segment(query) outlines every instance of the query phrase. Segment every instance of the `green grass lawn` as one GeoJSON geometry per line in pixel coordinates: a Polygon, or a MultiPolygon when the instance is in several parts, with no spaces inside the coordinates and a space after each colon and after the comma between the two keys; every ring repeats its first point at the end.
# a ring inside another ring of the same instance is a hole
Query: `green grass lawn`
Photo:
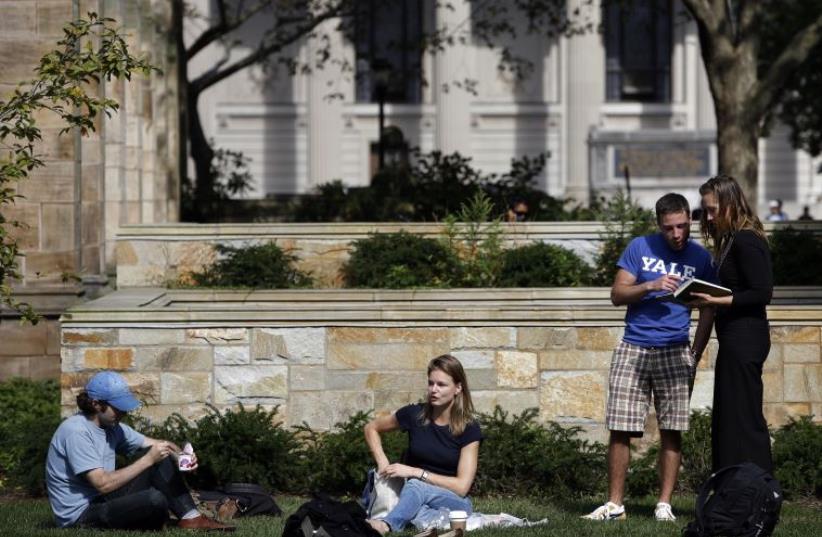
{"type": "MultiPolygon", "coordinates": [[[[598,523],[579,519],[580,515],[596,507],[596,501],[575,501],[543,503],[537,499],[483,498],[475,499],[475,510],[486,513],[504,512],[520,517],[536,520],[547,517],[549,521],[547,525],[530,528],[490,529],[471,532],[479,537],[618,536],[680,536],[681,528],[688,522],[693,504],[693,496],[676,499],[673,506],[679,519],[674,523],[658,523],[653,520],[654,498],[648,498],[628,504],[628,521],[598,523]]],[[[102,536],[101,532],[90,530],[61,530],[54,527],[48,503],[44,500],[5,500],[0,503],[0,536],[102,536]]],[[[783,508],[781,521],[774,534],[780,537],[822,537],[822,504],[786,503],[783,508]]],[[[285,518],[260,517],[236,520],[237,528],[236,536],[280,537],[285,518]]],[[[283,497],[278,500],[286,515],[294,511],[304,499],[293,497],[283,497]]],[[[103,535],[115,537],[146,535],[138,532],[112,531],[103,535]]],[[[192,535],[187,531],[172,529],[162,535],[192,535]]]]}

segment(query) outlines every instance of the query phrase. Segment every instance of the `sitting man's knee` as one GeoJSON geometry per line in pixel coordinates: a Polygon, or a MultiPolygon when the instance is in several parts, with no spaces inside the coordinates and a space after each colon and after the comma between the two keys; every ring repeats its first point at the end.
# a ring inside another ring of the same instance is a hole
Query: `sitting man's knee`
{"type": "Polygon", "coordinates": [[[151,488],[147,490],[148,496],[148,501],[151,509],[163,512],[167,512],[169,507],[168,500],[164,494],[156,488],[151,488]]]}

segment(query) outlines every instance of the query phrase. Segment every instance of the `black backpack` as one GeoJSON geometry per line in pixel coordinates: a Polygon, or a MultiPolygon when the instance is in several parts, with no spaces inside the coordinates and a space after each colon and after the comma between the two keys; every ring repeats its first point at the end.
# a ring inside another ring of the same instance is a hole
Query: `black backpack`
{"type": "Polygon", "coordinates": [[[323,494],[316,494],[313,499],[305,503],[293,514],[287,518],[283,531],[282,537],[380,537],[379,533],[368,524],[365,511],[360,504],[354,501],[341,502],[323,494]]]}
{"type": "Polygon", "coordinates": [[[753,463],[744,463],[723,468],[715,473],[701,486],[696,502],[696,520],[683,528],[682,537],[710,537],[714,536],[765,537],[770,536],[778,521],[783,498],[779,483],[772,475],[753,463]]]}
{"type": "Polygon", "coordinates": [[[280,516],[282,512],[270,492],[260,485],[251,483],[230,483],[217,490],[201,490],[197,493],[200,500],[210,506],[218,517],[225,520],[241,516],[258,516],[262,515],[275,516],[280,516]]]}

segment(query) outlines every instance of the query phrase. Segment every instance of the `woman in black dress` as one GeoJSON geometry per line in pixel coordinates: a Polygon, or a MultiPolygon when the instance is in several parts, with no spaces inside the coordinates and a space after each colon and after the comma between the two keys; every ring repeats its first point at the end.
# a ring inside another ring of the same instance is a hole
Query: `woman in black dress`
{"type": "Polygon", "coordinates": [[[719,348],[716,362],[712,424],[713,470],[745,462],[753,462],[769,472],[773,471],[768,427],[763,414],[763,393],[762,370],[770,349],[769,327],[765,306],[770,303],[773,285],[772,264],[767,239],[760,221],[748,204],[739,185],[732,177],[720,175],[710,179],[699,188],[702,201],[701,230],[706,243],[713,247],[720,283],[734,292],[731,296],[716,297],[700,294],[701,304],[716,305],[715,324],[719,348]]]}

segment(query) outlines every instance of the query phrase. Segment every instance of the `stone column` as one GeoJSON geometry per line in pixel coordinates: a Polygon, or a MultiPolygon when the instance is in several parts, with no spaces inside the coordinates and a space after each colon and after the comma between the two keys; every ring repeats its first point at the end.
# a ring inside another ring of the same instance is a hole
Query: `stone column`
{"type": "MultiPolygon", "coordinates": [[[[453,83],[476,78],[473,49],[468,45],[463,45],[457,42],[437,55],[434,62],[434,74],[433,79],[436,104],[436,148],[445,153],[458,151],[464,155],[470,154],[471,146],[471,122],[470,107],[472,95],[457,87],[453,83]]],[[[454,29],[471,16],[471,4],[467,2],[456,2],[451,4],[453,9],[438,4],[435,16],[437,26],[454,29]]],[[[463,28],[470,28],[470,24],[463,24],[463,28]]]]}
{"type": "MultiPolygon", "coordinates": [[[[588,32],[562,41],[566,51],[564,58],[567,65],[567,82],[564,88],[567,114],[567,128],[564,142],[567,162],[566,195],[581,203],[587,203],[590,196],[590,179],[588,137],[591,128],[598,124],[600,116],[600,107],[605,101],[605,52],[602,37],[598,32],[588,32]]],[[[592,8],[581,0],[569,0],[568,5],[569,15],[578,9],[587,13],[595,26],[599,24],[600,12],[598,5],[592,8]]]]}
{"type": "MultiPolygon", "coordinates": [[[[344,82],[351,78],[350,74],[346,75],[342,73],[337,65],[328,62],[323,69],[315,69],[308,77],[307,91],[308,109],[308,171],[307,184],[303,184],[298,176],[297,188],[298,192],[306,192],[318,185],[340,177],[342,157],[341,153],[343,124],[343,103],[353,101],[353,84],[344,82]],[[328,99],[331,93],[342,91],[343,98],[328,99]]],[[[327,33],[333,42],[331,50],[348,50],[343,38],[335,28],[339,21],[333,20],[326,22],[318,29],[318,33],[327,33]]],[[[295,119],[297,123],[295,133],[305,129],[305,120],[298,115],[295,119]]],[[[298,102],[306,97],[298,96],[294,100],[298,102]]],[[[310,50],[315,45],[311,40],[308,46],[310,50]]],[[[309,50],[308,56],[313,58],[313,51],[309,50]]]]}

